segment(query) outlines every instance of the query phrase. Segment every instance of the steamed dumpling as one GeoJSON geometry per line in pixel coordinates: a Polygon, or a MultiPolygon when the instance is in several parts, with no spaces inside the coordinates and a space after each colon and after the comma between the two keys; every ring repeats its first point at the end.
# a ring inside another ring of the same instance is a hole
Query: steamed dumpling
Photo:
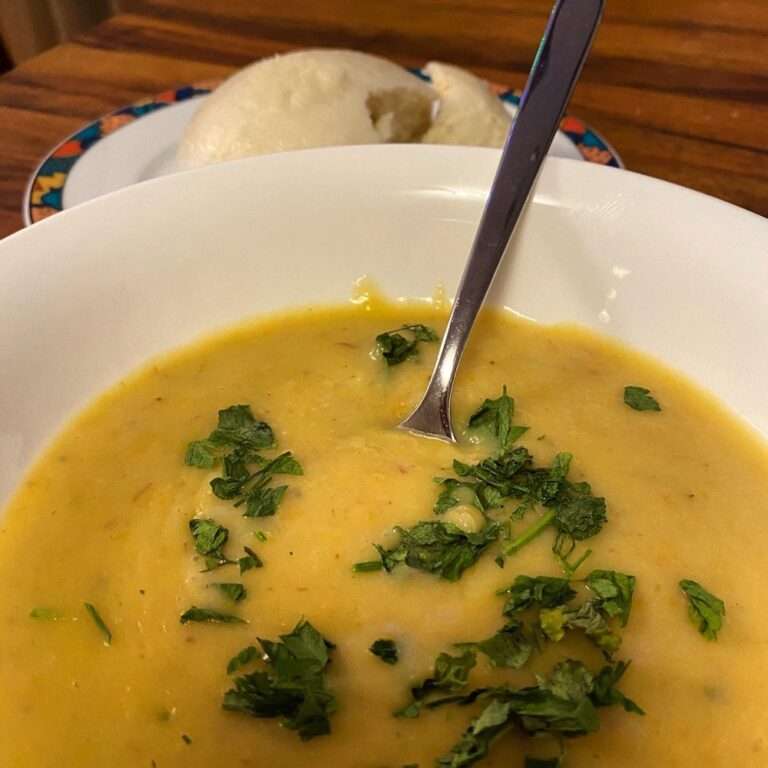
{"type": "Polygon", "coordinates": [[[179,168],[188,168],[251,155],[320,146],[417,141],[430,126],[433,107],[438,95],[430,86],[392,62],[359,52],[339,50],[306,50],[262,60],[236,73],[207,98],[193,117],[182,139],[177,158],[179,168]]]}
{"type": "Polygon", "coordinates": [[[504,142],[512,119],[484,82],[458,67],[432,61],[425,69],[432,79],[431,86],[398,65],[375,56],[347,50],[305,50],[261,60],[236,73],[205,99],[186,129],[177,154],[177,167],[184,169],[252,155],[321,146],[399,142],[415,142],[500,147],[504,142]]]}
{"type": "Polygon", "coordinates": [[[483,81],[460,67],[431,61],[423,70],[431,77],[433,87],[439,95],[439,107],[434,121],[421,140],[425,143],[499,147],[503,146],[510,128],[512,118],[501,102],[483,81]]]}

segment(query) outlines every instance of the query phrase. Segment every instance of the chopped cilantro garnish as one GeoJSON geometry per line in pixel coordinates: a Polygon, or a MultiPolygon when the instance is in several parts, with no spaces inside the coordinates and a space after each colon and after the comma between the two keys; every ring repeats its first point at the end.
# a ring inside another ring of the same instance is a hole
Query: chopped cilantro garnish
{"type": "Polygon", "coordinates": [[[644,387],[632,386],[627,386],[624,390],[624,400],[625,404],[634,409],[640,411],[662,411],[659,403],[649,394],[650,390],[644,387]]]}
{"type": "Polygon", "coordinates": [[[228,662],[226,669],[227,674],[231,674],[241,668],[259,659],[261,654],[255,646],[248,646],[242,650],[228,662]]]}
{"type": "MultiPolygon", "coordinates": [[[[513,690],[505,686],[477,689],[462,697],[452,697],[445,702],[464,704],[479,700],[491,700],[481,714],[472,721],[462,737],[447,756],[438,759],[436,765],[442,768],[467,768],[488,755],[493,741],[514,727],[534,736],[573,737],[595,732],[599,729],[597,707],[620,703],[629,711],[642,713],[641,709],[613,687],[625,670],[627,666],[606,667],[594,678],[580,661],[564,660],[557,665],[549,678],[537,676],[538,686],[513,690]]],[[[437,700],[431,705],[439,705],[444,702],[437,700]]]]}
{"type": "Polygon", "coordinates": [[[384,562],[381,560],[377,560],[373,561],[367,561],[355,563],[352,568],[353,572],[360,573],[378,571],[384,569],[384,562]]]}
{"type": "Polygon", "coordinates": [[[399,364],[410,358],[418,357],[419,351],[419,343],[424,342],[434,342],[439,340],[439,336],[431,329],[421,324],[402,325],[400,328],[382,333],[376,336],[376,347],[382,358],[389,367],[399,364]],[[411,338],[402,335],[399,331],[406,331],[411,338]]]}
{"type": "Polygon", "coordinates": [[[626,626],[630,613],[635,581],[634,577],[614,571],[593,570],[584,581],[595,596],[576,607],[570,605],[577,594],[567,579],[542,576],[538,577],[518,576],[511,586],[496,593],[509,596],[502,614],[513,618],[534,606],[539,606],[538,628],[546,639],[557,642],[563,639],[567,630],[580,630],[610,659],[622,641],[611,625],[611,620],[616,617],[622,626],[626,626]]]}
{"type": "Polygon", "coordinates": [[[511,498],[524,499],[531,495],[531,487],[536,471],[532,469],[532,456],[524,446],[517,446],[503,451],[485,459],[475,465],[469,465],[457,460],[453,462],[453,470],[460,478],[469,478],[463,482],[464,487],[471,489],[475,494],[479,508],[485,510],[501,507],[504,501],[511,498]]]}
{"type": "Polygon", "coordinates": [[[233,500],[236,507],[245,505],[244,517],[261,517],[275,515],[287,485],[274,488],[268,486],[273,476],[281,474],[301,475],[304,471],[290,452],[285,452],[274,459],[268,461],[257,455],[246,456],[236,453],[224,458],[224,475],[211,481],[212,491],[217,497],[226,500],[233,500]],[[255,461],[260,468],[252,472],[246,466],[255,461]]]}
{"type": "MultiPolygon", "coordinates": [[[[485,521],[481,531],[466,533],[450,522],[422,521],[407,529],[395,527],[401,539],[398,546],[387,550],[377,545],[384,568],[388,571],[401,564],[427,571],[453,581],[459,579],[467,568],[474,564],[485,549],[502,534],[508,543],[495,560],[503,568],[505,556],[514,554],[548,528],[555,528],[556,536],[552,549],[563,569],[570,577],[592,552],[588,550],[573,562],[568,560],[577,542],[598,534],[606,520],[605,499],[593,495],[590,485],[585,482],[571,482],[567,478],[572,458],[571,454],[563,452],[556,455],[550,467],[534,467],[532,454],[525,447],[512,445],[521,432],[510,425],[515,403],[504,388],[501,396],[495,400],[486,399],[470,420],[470,427],[489,429],[498,439],[501,450],[473,465],[454,459],[453,469],[457,477],[434,478],[442,487],[432,511],[439,515],[460,504],[472,504],[483,514],[485,521]],[[493,510],[503,510],[506,502],[512,499],[519,501],[510,517],[518,520],[537,505],[543,509],[538,518],[514,539],[510,532],[511,520],[492,519],[488,514],[493,510]]],[[[370,563],[357,563],[355,571],[372,570],[377,567],[370,563]]]]}
{"type": "Polygon", "coordinates": [[[484,428],[491,432],[497,439],[502,450],[509,450],[515,441],[521,437],[528,429],[528,427],[512,426],[512,419],[515,405],[514,399],[508,396],[505,385],[501,396],[495,400],[486,399],[476,412],[469,419],[469,428],[484,428]]]}
{"type": "Polygon", "coordinates": [[[258,671],[234,679],[234,688],[224,693],[223,709],[246,713],[255,717],[282,717],[283,727],[298,731],[302,741],[316,736],[330,733],[329,715],[336,709],[335,697],[326,689],[324,671],[329,662],[329,652],[334,646],[322,637],[308,621],[301,620],[290,634],[280,636],[281,643],[259,638],[270,672],[258,671]]]}
{"type": "Polygon", "coordinates": [[[567,579],[543,576],[535,577],[519,575],[510,587],[497,591],[498,595],[509,595],[509,598],[503,610],[504,615],[511,616],[527,609],[536,603],[545,608],[552,608],[569,602],[578,594],[571,587],[567,579]]]}
{"type": "Polygon", "coordinates": [[[615,571],[594,570],[586,577],[586,586],[599,598],[601,610],[611,617],[618,617],[622,627],[626,626],[629,618],[635,585],[635,577],[615,571]]]}
{"type": "Polygon", "coordinates": [[[644,715],[644,711],[633,701],[614,687],[626,671],[630,662],[618,661],[614,666],[606,665],[594,678],[594,685],[591,698],[598,707],[619,704],[628,712],[644,715]]]}
{"type": "Polygon", "coordinates": [[[190,745],[192,742],[191,738],[186,734],[182,734],[182,736],[181,737],[185,744],[190,745]]]}
{"type": "Polygon", "coordinates": [[[300,464],[290,452],[285,452],[273,459],[264,458],[258,451],[275,448],[276,443],[273,431],[265,422],[255,421],[249,405],[234,405],[219,412],[218,427],[206,438],[189,444],[185,461],[190,466],[210,468],[220,461],[222,468],[222,475],[211,480],[211,489],[218,498],[234,501],[235,506],[245,506],[244,517],[272,516],[276,513],[287,486],[269,487],[272,478],[277,475],[302,475],[303,471],[300,464]]]}
{"type": "Polygon", "coordinates": [[[87,612],[93,620],[102,636],[104,640],[104,644],[107,646],[111,645],[112,636],[110,631],[95,607],[92,604],[85,602],[84,606],[87,612]]]}
{"type": "Polygon", "coordinates": [[[189,526],[194,542],[196,551],[204,557],[205,571],[211,571],[221,566],[234,563],[223,554],[223,548],[227,541],[229,534],[228,529],[220,525],[211,519],[196,518],[189,521],[189,526]]]}
{"type": "Polygon", "coordinates": [[[592,494],[591,486],[585,482],[572,483],[567,478],[572,458],[570,453],[558,453],[549,468],[534,467],[532,454],[523,446],[512,447],[514,433],[501,431],[499,420],[508,418],[513,406],[505,391],[498,401],[487,400],[479,412],[481,424],[490,425],[500,438],[508,444],[499,452],[472,466],[456,459],[452,465],[458,478],[441,478],[437,480],[443,488],[434,507],[434,512],[440,514],[463,501],[472,503],[484,513],[489,510],[502,508],[506,500],[517,499],[519,503],[512,513],[513,519],[519,519],[538,504],[544,512],[520,534],[511,540],[503,549],[504,555],[511,556],[552,526],[557,533],[553,551],[564,570],[570,575],[589,554],[584,555],[573,565],[567,560],[576,543],[597,534],[606,520],[605,500],[592,494]]]}
{"type": "Polygon", "coordinates": [[[234,602],[238,602],[246,598],[247,592],[243,584],[237,583],[215,583],[211,585],[217,588],[228,598],[234,602]]]}
{"type": "Polygon", "coordinates": [[[474,649],[466,649],[460,656],[452,656],[447,653],[440,653],[436,659],[432,676],[428,677],[411,687],[411,703],[395,712],[395,716],[410,718],[418,717],[426,699],[433,694],[441,692],[455,692],[464,687],[467,683],[469,673],[476,663],[476,655],[474,649]]]}
{"type": "Polygon", "coordinates": [[[453,478],[435,478],[435,482],[439,484],[443,487],[433,508],[433,512],[439,515],[462,503],[472,504],[481,511],[485,510],[477,495],[476,483],[472,482],[465,482],[457,480],[453,478]]]}
{"type": "Polygon", "coordinates": [[[386,664],[393,665],[397,663],[399,658],[398,648],[393,640],[389,639],[377,639],[368,649],[371,653],[379,658],[386,664]]]}
{"type": "Polygon", "coordinates": [[[264,422],[256,421],[249,405],[234,405],[219,411],[217,427],[206,439],[190,442],[185,458],[186,465],[204,468],[212,468],[225,449],[235,447],[243,451],[256,451],[275,447],[275,438],[272,429],[264,422]]]}
{"type": "Polygon", "coordinates": [[[182,614],[179,621],[184,624],[191,622],[232,623],[247,623],[242,619],[232,615],[209,609],[201,608],[193,606],[182,614]]]}
{"type": "Polygon", "coordinates": [[[202,555],[223,559],[222,550],[228,539],[228,529],[220,525],[211,519],[204,519],[196,518],[189,521],[189,526],[194,542],[196,551],[202,555]]]}
{"type": "Polygon", "coordinates": [[[529,497],[529,503],[539,502],[547,510],[523,532],[507,545],[503,551],[508,557],[524,547],[550,526],[558,532],[553,549],[559,560],[565,560],[577,542],[598,534],[607,518],[604,498],[594,496],[589,484],[585,482],[571,483],[566,478],[571,459],[571,454],[558,454],[546,475],[539,475],[529,497]]]}
{"type": "Polygon", "coordinates": [[[505,624],[494,636],[481,641],[455,644],[458,648],[473,649],[482,653],[487,657],[491,667],[500,666],[519,669],[525,665],[536,648],[536,642],[525,630],[522,622],[516,619],[512,619],[505,624]]]}
{"type": "Polygon", "coordinates": [[[725,613],[725,605],[723,601],[708,591],[695,581],[684,579],[678,583],[689,600],[689,615],[692,622],[697,625],[699,631],[707,640],[717,640],[717,633],[721,630],[725,613]]]}
{"type": "Polygon", "coordinates": [[[450,754],[439,758],[436,762],[437,768],[465,768],[473,765],[489,754],[493,741],[514,727],[512,705],[508,702],[492,700],[478,717],[472,721],[460,740],[452,749],[450,754]]]}
{"type": "Polygon", "coordinates": [[[477,533],[467,533],[452,523],[437,521],[422,521],[407,529],[397,526],[394,530],[400,535],[400,542],[396,547],[387,550],[378,545],[374,545],[379,552],[384,567],[388,572],[402,564],[436,575],[449,581],[455,581],[460,579],[465,570],[474,564],[486,548],[498,538],[499,523],[488,523],[477,533]]]}
{"type": "Polygon", "coordinates": [[[30,611],[29,617],[38,619],[55,620],[64,619],[63,615],[54,610],[45,608],[35,608],[30,611]]]}
{"type": "Polygon", "coordinates": [[[607,659],[611,659],[621,643],[621,637],[613,631],[609,619],[602,610],[601,602],[589,600],[574,608],[563,606],[548,609],[543,607],[540,612],[540,626],[543,633],[548,639],[558,642],[564,637],[566,629],[581,629],[585,634],[602,652],[607,659]]]}
{"type": "Polygon", "coordinates": [[[263,567],[263,563],[258,555],[250,548],[246,546],[244,549],[246,555],[238,559],[239,570],[241,574],[251,569],[263,567]]]}

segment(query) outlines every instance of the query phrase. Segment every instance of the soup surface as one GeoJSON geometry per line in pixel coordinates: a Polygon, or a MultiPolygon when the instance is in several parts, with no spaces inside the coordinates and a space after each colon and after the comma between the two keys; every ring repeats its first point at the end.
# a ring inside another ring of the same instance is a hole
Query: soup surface
{"type": "MultiPolygon", "coordinates": [[[[506,314],[484,315],[464,359],[454,399],[454,420],[462,436],[458,446],[415,436],[393,428],[417,402],[427,380],[438,344],[422,341],[419,356],[389,368],[372,351],[377,334],[407,323],[423,323],[441,332],[446,316],[428,305],[372,303],[303,311],[224,334],[152,364],[98,400],[60,435],[28,474],[3,518],[0,539],[0,762],[4,768],[239,766],[391,766],[469,765],[450,752],[485,703],[447,704],[411,719],[392,715],[411,701],[411,686],[431,676],[438,653],[463,654],[454,644],[491,638],[510,618],[501,615],[508,595],[496,595],[522,575],[564,577],[552,548],[557,533],[551,526],[507,559],[495,557],[547,510],[537,505],[514,519],[515,499],[484,515],[458,491],[459,502],[438,516],[432,510],[442,490],[433,477],[457,477],[453,459],[472,466],[500,448],[492,428],[468,428],[468,420],[486,398],[499,399],[504,386],[516,402],[511,424],[530,427],[514,444],[529,449],[536,467],[549,467],[560,451],[573,454],[567,480],[590,482],[594,496],[606,498],[607,521],[596,535],[576,543],[569,562],[592,550],[573,576],[576,606],[590,594],[580,581],[596,570],[617,571],[637,578],[627,628],[616,615],[606,622],[623,641],[611,658],[632,663],[615,687],[645,710],[644,716],[615,705],[599,707],[600,732],[565,740],[566,765],[576,768],[648,768],[707,765],[763,768],[768,762],[768,614],[767,527],[768,459],[765,448],[708,396],[653,362],[574,327],[539,327],[506,314]],[[254,717],[221,707],[234,677],[270,667],[258,658],[228,676],[226,665],[242,648],[289,633],[303,617],[334,645],[322,682],[336,701],[329,734],[303,740],[277,718],[254,717]],[[271,424],[279,447],[262,451],[267,460],[291,450],[304,474],[274,477],[269,487],[287,486],[275,515],[244,517],[244,508],[213,494],[210,483],[223,469],[184,465],[188,442],[205,438],[216,426],[216,412],[234,404],[249,404],[255,417],[271,424]],[[456,581],[408,565],[355,573],[355,562],[382,562],[372,544],[394,549],[400,540],[392,527],[447,520],[465,534],[487,529],[490,520],[499,522],[497,534],[456,581]],[[696,581],[725,602],[726,616],[715,641],[708,641],[688,614],[689,602],[678,585],[683,578],[696,581]],[[201,555],[189,526],[192,519],[213,521],[229,530],[226,544],[201,555]],[[647,387],[662,410],[635,410],[623,401],[626,385],[647,387]],[[242,619],[244,623],[179,621],[192,606],[242,619]],[[368,650],[380,638],[394,641],[399,661],[390,665],[368,650]],[[244,558],[263,567],[207,564],[244,558]],[[215,584],[242,584],[248,595],[237,601],[239,590],[215,584]]],[[[476,648],[468,683],[442,692],[459,696],[482,686],[533,687],[563,659],[579,659],[594,675],[609,662],[585,631],[570,628],[560,642],[542,632],[543,614],[535,604],[519,614],[527,640],[540,646],[520,669],[490,665],[491,656],[476,648]]],[[[561,751],[557,738],[532,739],[517,723],[477,765],[523,767],[526,756],[555,759],[561,751]]]]}

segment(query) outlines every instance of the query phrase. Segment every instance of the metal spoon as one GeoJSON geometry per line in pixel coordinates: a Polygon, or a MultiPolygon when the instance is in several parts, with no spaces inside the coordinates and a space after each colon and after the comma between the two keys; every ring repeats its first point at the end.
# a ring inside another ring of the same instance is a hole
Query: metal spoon
{"type": "Polygon", "coordinates": [[[538,49],[506,143],[454,302],[432,376],[422,400],[413,412],[398,426],[412,431],[455,442],[450,416],[450,402],[456,371],[470,333],[557,129],[589,51],[602,15],[604,0],[557,0],[538,49]]]}

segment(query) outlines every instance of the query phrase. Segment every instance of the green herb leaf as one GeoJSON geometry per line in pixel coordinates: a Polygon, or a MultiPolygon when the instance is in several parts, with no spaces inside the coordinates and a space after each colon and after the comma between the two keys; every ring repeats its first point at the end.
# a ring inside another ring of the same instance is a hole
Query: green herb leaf
{"type": "Polygon", "coordinates": [[[104,639],[104,643],[106,646],[110,646],[112,637],[111,633],[107,626],[95,607],[92,604],[85,602],[84,606],[87,612],[93,620],[104,639]]]}
{"type": "Polygon", "coordinates": [[[492,700],[478,717],[473,720],[458,743],[452,749],[449,755],[439,758],[436,762],[437,768],[465,768],[473,765],[488,755],[493,742],[505,733],[514,727],[513,712],[511,703],[496,700],[492,700]]]}
{"type": "Polygon", "coordinates": [[[633,701],[615,688],[616,684],[621,678],[629,666],[629,662],[618,661],[614,666],[605,666],[594,678],[594,689],[592,695],[592,699],[596,706],[609,706],[615,704],[619,704],[628,712],[644,715],[644,711],[633,701]]]}
{"type": "Polygon", "coordinates": [[[298,731],[302,740],[307,740],[319,735],[330,733],[329,715],[336,709],[335,697],[325,687],[324,671],[330,659],[328,652],[334,646],[322,637],[308,621],[301,620],[291,633],[280,637],[281,643],[258,638],[271,672],[258,671],[234,679],[234,688],[225,693],[223,703],[224,709],[246,713],[255,717],[282,717],[283,727],[298,731]]]}
{"type": "Polygon", "coordinates": [[[394,548],[387,550],[375,544],[387,572],[402,564],[413,568],[434,574],[449,581],[459,580],[466,569],[470,567],[477,561],[484,550],[498,537],[499,527],[498,523],[488,523],[477,533],[466,533],[452,523],[437,521],[422,521],[407,530],[398,526],[394,530],[400,535],[400,543],[394,548]]]}
{"type": "Polygon", "coordinates": [[[274,488],[269,488],[255,487],[244,494],[246,507],[243,517],[259,517],[272,516],[276,514],[281,500],[288,487],[284,485],[274,488]]]}
{"type": "Polygon", "coordinates": [[[650,390],[646,388],[635,386],[626,386],[624,390],[624,402],[630,407],[639,411],[662,411],[659,403],[649,394],[650,390]]]}
{"type": "Polygon", "coordinates": [[[201,468],[212,468],[216,461],[219,453],[217,445],[208,439],[189,442],[185,458],[185,465],[201,468]]]}
{"type": "Polygon", "coordinates": [[[353,572],[359,573],[372,572],[382,570],[385,566],[383,560],[377,560],[373,561],[367,561],[355,563],[352,567],[353,572]]]}
{"type": "Polygon", "coordinates": [[[524,688],[506,695],[520,719],[520,724],[525,731],[533,735],[548,734],[563,736],[575,736],[596,732],[599,728],[599,721],[594,705],[589,697],[589,690],[584,688],[584,677],[578,675],[577,670],[581,663],[567,660],[557,665],[550,680],[538,677],[539,688],[524,688]],[[561,667],[567,663],[571,667],[566,674],[561,671],[561,667]]]}
{"type": "Polygon", "coordinates": [[[235,562],[222,556],[220,557],[205,557],[204,560],[205,568],[200,572],[209,572],[217,569],[222,566],[235,564],[235,562]]]}
{"type": "Polygon", "coordinates": [[[248,646],[242,650],[228,662],[226,669],[226,673],[231,675],[232,673],[245,666],[259,659],[261,655],[257,648],[254,646],[248,646]]]}
{"type": "Polygon", "coordinates": [[[485,508],[498,507],[505,498],[525,498],[532,493],[531,483],[536,471],[531,469],[532,456],[524,446],[503,450],[500,454],[485,459],[475,465],[468,465],[455,459],[453,464],[454,472],[460,477],[476,479],[479,483],[474,489],[485,508]],[[492,496],[486,496],[490,492],[495,494],[492,496]]]}
{"type": "MultiPolygon", "coordinates": [[[[557,479],[563,469],[566,460],[557,458],[539,489],[540,496],[545,495],[544,505],[550,508],[520,535],[504,548],[504,554],[509,556],[520,550],[550,526],[555,528],[557,535],[553,550],[560,561],[565,560],[577,542],[598,534],[607,520],[605,498],[593,496],[589,483],[583,482],[571,483],[563,478],[557,479]],[[556,491],[552,494],[553,487],[557,487],[556,491]]],[[[570,464],[570,454],[558,454],[569,458],[566,463],[570,464]]]]}
{"type": "Polygon", "coordinates": [[[434,693],[446,691],[451,692],[459,690],[467,684],[469,672],[476,665],[476,655],[474,649],[467,649],[459,656],[453,656],[447,653],[440,653],[436,659],[432,676],[428,677],[411,687],[412,703],[393,713],[397,716],[409,718],[418,717],[424,700],[434,693]]]}
{"type": "Polygon", "coordinates": [[[459,481],[453,478],[435,478],[435,482],[443,487],[433,508],[434,514],[442,514],[454,507],[463,503],[470,504],[476,507],[482,512],[485,508],[478,498],[476,492],[476,484],[471,482],[465,482],[459,481]]]}
{"type": "Polygon", "coordinates": [[[487,656],[490,666],[494,667],[499,666],[520,669],[526,664],[536,647],[534,640],[525,632],[522,622],[513,619],[502,627],[496,634],[485,640],[469,643],[458,643],[454,645],[459,648],[470,648],[480,652],[487,656]]]}
{"type": "MultiPolygon", "coordinates": [[[[424,705],[433,708],[449,702],[463,705],[478,701],[490,701],[479,717],[472,721],[460,740],[448,755],[439,759],[435,765],[445,768],[468,768],[488,755],[494,740],[512,728],[517,728],[533,736],[574,737],[596,732],[600,725],[596,708],[613,704],[621,704],[628,711],[642,714],[642,710],[613,687],[628,666],[622,662],[613,667],[606,667],[596,676],[592,676],[581,661],[567,659],[557,664],[549,678],[537,676],[538,686],[512,690],[505,686],[477,689],[464,696],[456,696],[436,700],[424,705]]],[[[526,765],[532,768],[541,766],[554,767],[563,766],[562,757],[539,761],[535,758],[526,758],[526,765]]]]}
{"type": "Polygon", "coordinates": [[[35,608],[30,611],[29,616],[32,618],[50,620],[59,620],[64,618],[63,615],[54,610],[45,608],[35,608]]]}
{"type": "Polygon", "coordinates": [[[486,399],[480,407],[469,419],[469,427],[474,429],[479,428],[485,428],[498,439],[500,447],[504,450],[510,449],[515,441],[527,431],[528,427],[513,427],[511,422],[514,412],[514,399],[508,396],[506,386],[504,386],[501,397],[494,400],[486,399]]]}
{"type": "Polygon", "coordinates": [[[505,687],[476,690],[458,703],[468,703],[474,700],[492,699],[479,717],[473,720],[449,755],[439,759],[436,764],[441,768],[468,768],[489,754],[493,741],[512,728],[518,728],[534,736],[549,735],[559,737],[577,736],[595,732],[600,728],[595,706],[589,696],[592,691],[583,684],[591,679],[581,663],[569,661],[557,665],[551,679],[539,678],[539,686],[512,690],[505,687]]]}
{"type": "Polygon", "coordinates": [[[248,452],[275,447],[274,435],[270,427],[265,422],[255,421],[249,405],[234,405],[218,412],[218,427],[211,432],[208,438],[191,442],[188,447],[185,459],[186,465],[211,469],[219,458],[222,451],[229,447],[237,447],[248,452]]]}
{"type": "Polygon", "coordinates": [[[635,586],[635,577],[615,571],[601,570],[594,570],[586,577],[586,586],[600,599],[600,609],[611,617],[618,617],[622,627],[626,626],[630,615],[633,594],[635,586]]]}
{"type": "Polygon", "coordinates": [[[557,664],[550,678],[537,676],[537,681],[541,689],[549,691],[559,698],[574,702],[579,702],[589,695],[593,689],[593,677],[587,670],[582,662],[574,660],[566,659],[557,664]]]}
{"type": "Polygon", "coordinates": [[[276,443],[273,431],[266,423],[255,419],[249,405],[233,405],[218,412],[218,427],[209,435],[209,440],[221,447],[234,446],[250,451],[256,451],[275,447],[276,443]]]}
{"type": "Polygon", "coordinates": [[[589,538],[599,533],[606,520],[606,504],[603,498],[593,496],[590,485],[584,481],[577,483],[568,483],[560,489],[553,499],[555,514],[552,524],[558,532],[560,538],[564,537],[570,540],[579,541],[589,538]]]}
{"type": "MultiPolygon", "coordinates": [[[[244,454],[239,448],[223,458],[223,475],[211,481],[211,488],[216,496],[225,500],[236,499],[236,507],[247,502],[249,492],[264,488],[272,477],[276,475],[303,475],[303,469],[290,451],[281,454],[272,460],[268,460],[256,454],[244,454]],[[248,468],[248,464],[255,464],[260,467],[252,472],[248,468]]],[[[245,516],[258,516],[252,513],[245,516]]]]}
{"type": "Polygon", "coordinates": [[[398,648],[393,640],[389,639],[378,639],[368,648],[369,652],[381,659],[385,664],[393,665],[397,663],[399,658],[398,648]]]}
{"type": "Polygon", "coordinates": [[[217,588],[228,598],[234,602],[238,602],[246,598],[247,592],[243,584],[237,583],[215,583],[211,585],[217,588]]]}
{"type": "Polygon", "coordinates": [[[251,569],[263,567],[263,563],[259,556],[250,548],[246,546],[244,549],[246,555],[238,560],[239,569],[241,574],[251,569]]]}
{"type": "Polygon", "coordinates": [[[376,347],[382,358],[389,367],[399,364],[410,358],[417,357],[419,353],[419,343],[424,342],[434,342],[439,340],[439,336],[431,329],[421,324],[402,325],[399,329],[382,333],[376,336],[376,347]],[[406,331],[412,338],[408,339],[397,331],[406,331]]]}
{"type": "Polygon", "coordinates": [[[684,579],[678,583],[689,600],[689,615],[692,622],[698,626],[698,631],[707,639],[713,641],[717,639],[717,634],[721,630],[725,613],[725,605],[723,601],[712,594],[695,581],[684,579]]]}
{"type": "Polygon", "coordinates": [[[519,575],[511,586],[498,591],[497,594],[510,596],[503,610],[504,615],[511,616],[525,610],[536,604],[544,608],[552,608],[563,605],[571,601],[578,594],[571,587],[567,579],[543,576],[533,577],[519,575]]]}
{"type": "Polygon", "coordinates": [[[272,478],[278,475],[302,475],[304,470],[291,452],[285,452],[273,459],[266,459],[257,451],[277,447],[273,431],[265,422],[256,421],[248,405],[234,405],[219,412],[218,426],[207,438],[190,443],[185,460],[188,465],[209,468],[220,460],[222,465],[222,475],[211,480],[211,488],[214,495],[224,500],[233,500],[236,506],[245,506],[245,517],[261,517],[274,515],[288,486],[269,487],[272,478]]]}
{"type": "Polygon", "coordinates": [[[190,745],[192,742],[191,738],[186,734],[182,734],[182,736],[181,737],[185,744],[190,745]]]}
{"type": "Polygon", "coordinates": [[[211,519],[206,519],[196,518],[189,521],[189,526],[194,542],[196,551],[200,554],[206,556],[211,556],[218,560],[223,560],[222,550],[228,539],[228,529],[220,525],[211,519]]]}
{"type": "Polygon", "coordinates": [[[243,619],[214,610],[193,606],[182,614],[179,621],[183,624],[191,622],[233,623],[246,623],[243,619]]]}
{"type": "Polygon", "coordinates": [[[613,631],[606,615],[602,612],[600,603],[596,601],[587,601],[573,610],[562,606],[549,609],[541,608],[539,621],[541,629],[544,635],[552,641],[559,642],[564,637],[566,629],[577,629],[583,631],[588,638],[599,648],[607,659],[611,658],[618,649],[621,643],[621,637],[613,631]]]}

